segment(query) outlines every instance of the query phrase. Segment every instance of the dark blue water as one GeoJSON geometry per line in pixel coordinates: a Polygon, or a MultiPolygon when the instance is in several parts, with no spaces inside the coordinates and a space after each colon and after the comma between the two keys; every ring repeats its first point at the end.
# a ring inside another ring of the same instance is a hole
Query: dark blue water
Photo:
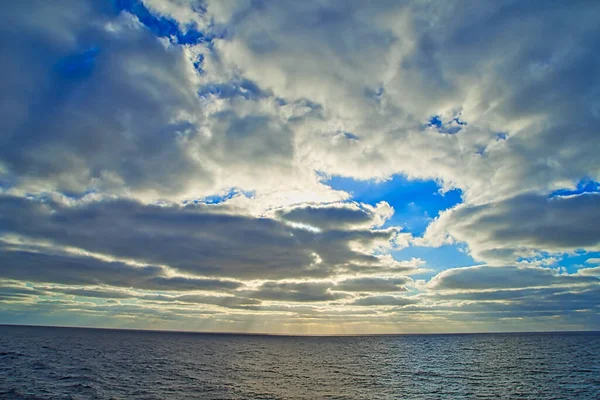
{"type": "Polygon", "coordinates": [[[5,399],[445,399],[489,398],[550,399],[600,399],[600,333],[490,334],[462,335],[427,335],[348,337],[288,337],[205,334],[0,326],[0,398],[5,399]]]}

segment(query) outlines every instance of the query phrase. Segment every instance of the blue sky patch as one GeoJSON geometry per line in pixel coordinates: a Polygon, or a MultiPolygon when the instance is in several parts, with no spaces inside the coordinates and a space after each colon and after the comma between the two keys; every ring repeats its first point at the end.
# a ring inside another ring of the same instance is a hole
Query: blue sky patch
{"type": "Polygon", "coordinates": [[[458,125],[462,126],[466,126],[468,124],[464,121],[460,120],[460,118],[458,117],[454,117],[456,118],[453,118],[452,122],[458,125]]]}
{"type": "Polygon", "coordinates": [[[556,263],[552,264],[552,266],[558,266],[562,267],[569,273],[574,273],[583,268],[591,268],[597,266],[597,265],[585,262],[591,258],[600,258],[600,252],[589,252],[581,250],[571,253],[564,253],[556,263]]]}
{"type": "Polygon", "coordinates": [[[427,126],[441,128],[443,123],[440,117],[440,116],[435,115],[437,116],[432,116],[428,122],[429,122],[429,125],[427,126]]]}
{"type": "Polygon", "coordinates": [[[197,58],[193,63],[194,68],[200,73],[202,73],[204,72],[202,66],[204,62],[205,58],[203,54],[199,54],[197,58]]]}
{"type": "Polygon", "coordinates": [[[435,248],[434,247],[412,246],[391,253],[396,260],[409,260],[413,258],[418,258],[423,259],[426,263],[423,267],[432,271],[414,276],[419,279],[428,279],[441,271],[451,268],[470,266],[479,264],[467,253],[465,244],[453,244],[451,245],[446,245],[435,248]]]}
{"type": "Polygon", "coordinates": [[[339,133],[345,138],[349,140],[360,140],[360,138],[356,135],[350,132],[347,132],[343,131],[339,133]]]}
{"type": "Polygon", "coordinates": [[[242,195],[246,197],[252,197],[254,194],[254,192],[248,191],[243,191],[239,189],[235,188],[231,188],[229,191],[224,194],[220,195],[213,195],[205,197],[201,199],[192,200],[188,201],[184,201],[183,204],[209,204],[214,205],[223,203],[229,200],[238,195],[242,195]]]}
{"type": "Polygon", "coordinates": [[[564,269],[562,272],[566,272],[570,274],[575,273],[580,269],[585,268],[590,268],[598,265],[587,263],[586,261],[591,258],[600,258],[600,252],[590,252],[583,250],[578,250],[570,253],[552,254],[545,252],[540,252],[537,256],[525,258],[525,257],[518,258],[516,262],[527,262],[534,263],[538,262],[543,265],[549,268],[558,268],[560,267],[564,269]],[[550,261],[549,258],[555,258],[557,261],[550,261]]]}
{"type": "Polygon", "coordinates": [[[461,117],[455,117],[448,121],[444,121],[441,116],[437,115],[433,115],[428,121],[427,126],[429,128],[436,129],[439,133],[444,134],[450,134],[450,135],[458,133],[467,123],[459,118],[461,117]]]}
{"type": "Polygon", "coordinates": [[[452,207],[462,202],[461,196],[462,192],[458,189],[450,190],[444,194],[440,193],[440,185],[432,180],[410,180],[401,175],[394,175],[391,179],[381,182],[373,180],[361,181],[346,177],[334,176],[327,179],[323,182],[336,190],[342,190],[350,193],[353,201],[374,205],[382,201],[387,201],[395,210],[394,216],[384,226],[401,226],[407,231],[416,236],[422,235],[430,222],[442,211],[452,207]]]}
{"type": "Polygon", "coordinates": [[[560,189],[555,191],[550,194],[550,197],[578,195],[586,193],[600,193],[600,183],[589,179],[581,179],[576,185],[575,189],[560,189]]]}

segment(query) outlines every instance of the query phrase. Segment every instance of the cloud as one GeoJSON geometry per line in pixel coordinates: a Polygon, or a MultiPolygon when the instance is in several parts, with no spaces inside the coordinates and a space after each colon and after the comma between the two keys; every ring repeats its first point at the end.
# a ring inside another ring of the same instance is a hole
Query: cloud
{"type": "Polygon", "coordinates": [[[537,277],[538,283],[534,283],[534,274],[510,271],[514,278],[524,274],[524,284],[506,284],[506,278],[499,278],[500,283],[496,285],[479,285],[474,280],[459,286],[462,290],[455,290],[455,286],[436,286],[434,291],[420,298],[422,305],[411,306],[411,312],[420,313],[447,313],[452,320],[458,321],[462,319],[481,322],[498,321],[500,326],[508,324],[512,321],[526,321],[529,327],[535,320],[544,322],[540,329],[549,330],[559,320],[562,327],[570,329],[592,328],[600,326],[600,309],[597,304],[600,293],[600,284],[597,278],[581,279],[577,275],[563,276],[556,275],[549,279],[548,274],[541,274],[537,277]],[[526,284],[538,287],[532,288],[518,287],[526,284]]]}
{"type": "Polygon", "coordinates": [[[360,298],[351,303],[352,305],[363,306],[405,306],[418,303],[417,299],[395,296],[371,296],[367,297],[360,298]]]}
{"type": "MultiPolygon", "coordinates": [[[[502,289],[471,291],[437,292],[431,297],[438,302],[453,302],[457,307],[461,307],[455,302],[470,302],[473,304],[485,302],[499,304],[518,305],[524,310],[529,305],[536,304],[538,309],[546,309],[550,306],[555,307],[563,301],[569,302],[572,304],[562,304],[558,309],[578,309],[583,301],[591,303],[600,290],[599,286],[593,284],[581,287],[569,287],[559,286],[540,288],[512,289],[502,289]]],[[[536,306],[529,309],[534,311],[536,306]]]]}
{"type": "Polygon", "coordinates": [[[214,44],[222,67],[239,70],[258,85],[287,100],[306,98],[321,105],[323,121],[311,120],[298,127],[296,133],[305,162],[329,173],[360,178],[384,178],[399,171],[413,177],[441,179],[447,185],[463,188],[467,200],[515,195],[525,188],[541,191],[597,173],[592,149],[598,145],[593,122],[597,117],[594,95],[598,88],[590,81],[596,81],[598,57],[591,49],[600,32],[590,15],[598,9],[596,5],[567,4],[542,9],[529,4],[476,4],[467,0],[440,7],[421,2],[380,2],[366,5],[362,2],[320,2],[280,2],[265,4],[259,10],[242,5],[226,25],[236,32],[214,44]],[[442,135],[425,125],[435,114],[443,121],[463,121],[462,130],[452,135],[442,135]],[[340,138],[339,131],[352,133],[361,140],[340,138]],[[522,45],[517,49],[514,45],[516,39],[522,45]],[[564,151],[555,152],[558,143],[564,151]]]}
{"type": "Polygon", "coordinates": [[[454,268],[443,271],[436,275],[428,284],[428,288],[439,290],[467,290],[512,289],[539,287],[564,286],[600,283],[596,278],[573,275],[562,275],[551,269],[538,267],[525,267],[505,266],[501,267],[487,266],[476,266],[474,267],[454,268]]]}
{"type": "Polygon", "coordinates": [[[429,226],[425,235],[425,239],[435,243],[442,243],[447,234],[457,240],[468,243],[474,258],[490,262],[514,262],[520,256],[528,255],[536,251],[544,251],[552,253],[570,251],[581,249],[597,249],[600,245],[600,217],[597,211],[600,207],[600,193],[587,193],[578,195],[553,197],[533,194],[525,194],[500,201],[471,206],[463,205],[443,212],[438,219],[429,226]]]}
{"type": "Polygon", "coordinates": [[[272,188],[328,201],[340,199],[320,185],[314,171],[363,179],[385,178],[395,174],[439,180],[446,187],[460,187],[468,203],[515,196],[526,189],[544,193],[587,176],[597,178],[596,136],[598,55],[591,50],[600,33],[593,17],[598,5],[573,3],[541,8],[526,4],[476,4],[465,0],[440,7],[421,2],[338,3],[326,1],[264,3],[260,8],[246,2],[197,2],[150,0],[143,2],[154,13],[178,20],[181,30],[194,24],[211,38],[209,43],[182,46],[157,37],[134,15],[92,2],[72,2],[60,10],[29,2],[5,10],[4,42],[11,55],[1,75],[11,90],[3,110],[3,151],[0,158],[6,178],[23,191],[58,190],[79,193],[95,190],[146,198],[198,198],[234,187],[253,190],[275,208],[284,200],[272,188]],[[444,136],[427,125],[433,116],[462,126],[459,132],[444,136]],[[68,74],[59,75],[55,65],[66,67],[68,74]],[[33,41],[41,51],[29,50],[33,41]]]}
{"type": "Polygon", "coordinates": [[[396,261],[390,254],[376,255],[378,262],[377,264],[369,264],[361,263],[348,265],[346,268],[350,273],[365,274],[376,276],[387,275],[408,275],[420,273],[427,271],[427,268],[421,268],[427,263],[422,259],[418,258],[414,258],[404,261],[396,261]]]}
{"type": "Polygon", "coordinates": [[[600,277],[600,265],[599,267],[587,268],[582,268],[577,271],[577,272],[579,275],[588,276],[595,276],[600,277]]]}
{"type": "Polygon", "coordinates": [[[74,285],[97,285],[101,284],[119,287],[131,287],[150,290],[173,290],[177,291],[192,290],[206,290],[215,291],[232,290],[243,286],[239,281],[177,276],[167,276],[168,271],[164,267],[154,266],[135,266],[122,262],[108,262],[97,258],[72,254],[49,254],[38,252],[13,250],[6,246],[0,246],[0,277],[10,279],[31,282],[56,283],[74,285]]]}
{"type": "Polygon", "coordinates": [[[348,292],[391,292],[404,291],[408,290],[403,286],[412,281],[408,278],[385,278],[364,277],[358,278],[344,280],[336,284],[334,288],[336,290],[348,292]]]}
{"type": "Polygon", "coordinates": [[[56,190],[77,193],[93,190],[163,194],[183,191],[187,185],[184,170],[210,177],[186,150],[185,137],[194,134],[194,120],[185,116],[195,114],[199,104],[195,91],[196,79],[184,48],[166,45],[155,37],[130,15],[124,13],[114,18],[110,5],[84,1],[70,1],[60,8],[45,6],[38,2],[25,1],[22,5],[6,10],[7,24],[3,25],[2,43],[12,55],[2,64],[2,82],[9,83],[10,99],[0,110],[3,144],[0,159],[8,178],[20,187],[33,191],[56,190]],[[36,43],[36,50],[31,49],[31,43],[36,43]]]}
{"type": "MultiPolygon", "coordinates": [[[[319,233],[293,228],[275,220],[227,213],[227,208],[206,205],[170,206],[147,205],[127,200],[94,201],[70,206],[51,201],[29,200],[16,197],[0,196],[0,223],[4,234],[28,238],[29,240],[49,242],[56,246],[70,247],[122,260],[131,260],[148,265],[163,265],[193,274],[212,277],[230,277],[236,279],[265,279],[318,276],[328,276],[352,266],[376,267],[382,265],[380,257],[372,254],[373,249],[390,244],[397,233],[396,229],[334,231],[319,233]]],[[[147,267],[143,269],[124,268],[136,277],[146,273],[158,287],[167,281],[162,277],[157,277],[160,267],[147,267]]],[[[76,262],[50,269],[49,274],[67,267],[76,272],[79,267],[76,262]]],[[[177,284],[193,286],[197,283],[178,278],[177,284]]],[[[127,279],[125,276],[105,277],[116,282],[127,279]]],[[[114,263],[111,268],[118,271],[121,265],[114,263]]],[[[37,256],[30,254],[20,254],[31,258],[37,256]]],[[[76,280],[78,273],[70,274],[76,280]]]]}
{"type": "Polygon", "coordinates": [[[142,300],[149,300],[163,302],[175,302],[199,304],[204,304],[215,305],[227,308],[246,308],[250,309],[260,304],[260,301],[254,299],[232,296],[214,296],[194,294],[186,294],[184,295],[171,296],[159,295],[146,295],[139,298],[142,300]]]}
{"type": "Polygon", "coordinates": [[[143,4],[158,15],[168,17],[180,22],[183,29],[189,28],[189,25],[194,25],[204,29],[209,22],[203,12],[203,2],[199,0],[144,0],[143,4]]]}
{"type": "MultiPolygon", "coordinates": [[[[294,134],[275,110],[274,99],[263,98],[246,102],[233,96],[200,96],[204,87],[221,83],[204,79],[194,64],[209,54],[210,40],[194,45],[180,45],[158,37],[134,15],[126,11],[116,13],[110,2],[105,4],[89,1],[70,1],[59,9],[27,0],[17,7],[3,7],[8,20],[1,29],[3,46],[11,55],[3,64],[0,73],[10,99],[0,108],[0,144],[0,179],[17,194],[54,191],[80,196],[93,192],[116,194],[152,201],[156,199],[196,199],[235,187],[250,190],[262,189],[259,198],[268,198],[272,187],[312,193],[312,200],[338,200],[342,197],[321,185],[313,171],[300,171],[294,160],[294,134]]],[[[174,18],[190,17],[179,21],[185,27],[189,22],[200,23],[204,18],[184,10],[202,10],[197,7],[155,1],[146,3],[151,9],[174,18]]],[[[248,80],[241,79],[241,90],[248,91],[248,80]]]]}
{"type": "Polygon", "coordinates": [[[265,282],[255,291],[248,294],[249,297],[266,300],[293,302],[317,302],[332,301],[342,299],[348,297],[345,293],[333,293],[329,290],[332,286],[330,282],[302,282],[298,283],[292,282],[265,282]]]}
{"type": "MultiPolygon", "coordinates": [[[[214,305],[226,308],[241,309],[257,309],[261,301],[232,295],[218,295],[200,294],[192,292],[185,294],[156,294],[152,292],[135,290],[103,286],[74,287],[70,286],[42,286],[32,287],[20,285],[3,283],[0,287],[0,300],[9,301],[13,300],[17,301],[37,299],[37,302],[50,301],[55,300],[39,300],[40,296],[53,296],[62,295],[78,297],[87,297],[101,299],[110,299],[114,300],[121,299],[138,300],[144,302],[138,304],[162,303],[193,304],[214,305]]],[[[176,288],[166,285],[160,290],[172,290],[176,288]]],[[[220,288],[216,286],[210,289],[216,290],[220,288]]],[[[193,288],[197,290],[203,288],[193,288]]]]}
{"type": "Polygon", "coordinates": [[[374,207],[367,204],[347,203],[341,203],[325,205],[304,205],[276,211],[276,216],[286,221],[304,224],[322,229],[334,229],[365,228],[383,225],[393,214],[394,210],[387,202],[382,201],[374,207]]]}
{"type": "Polygon", "coordinates": [[[26,301],[31,299],[35,296],[45,295],[47,292],[29,287],[22,284],[17,284],[10,282],[0,282],[0,301],[18,301],[16,302],[26,301]]]}
{"type": "Polygon", "coordinates": [[[46,288],[47,291],[53,293],[58,293],[71,296],[88,297],[98,298],[117,299],[121,299],[134,298],[136,297],[134,293],[125,291],[103,288],[74,288],[55,287],[51,288],[46,288]]]}

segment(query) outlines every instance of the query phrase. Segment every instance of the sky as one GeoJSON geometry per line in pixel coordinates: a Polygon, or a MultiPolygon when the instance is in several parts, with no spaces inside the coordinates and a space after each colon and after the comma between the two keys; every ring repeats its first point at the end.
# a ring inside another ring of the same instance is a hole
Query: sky
{"type": "Polygon", "coordinates": [[[600,1],[550,1],[306,0],[26,0],[1,3],[0,105],[0,323],[174,330],[301,334],[351,334],[583,330],[600,330],[600,73],[600,1]]]}

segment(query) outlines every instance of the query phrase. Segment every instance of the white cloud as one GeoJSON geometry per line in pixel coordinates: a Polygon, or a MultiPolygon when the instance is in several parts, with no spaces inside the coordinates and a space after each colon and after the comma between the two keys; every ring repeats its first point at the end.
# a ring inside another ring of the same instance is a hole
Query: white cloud
{"type": "Polygon", "coordinates": [[[200,0],[143,0],[143,4],[155,14],[167,17],[179,22],[181,24],[180,28],[184,32],[191,25],[195,25],[194,28],[201,30],[208,28],[210,22],[204,12],[203,2],[200,0]]]}
{"type": "Polygon", "coordinates": [[[592,268],[583,268],[578,270],[578,274],[580,275],[587,276],[595,276],[600,277],[600,267],[594,267],[592,268]]]}

